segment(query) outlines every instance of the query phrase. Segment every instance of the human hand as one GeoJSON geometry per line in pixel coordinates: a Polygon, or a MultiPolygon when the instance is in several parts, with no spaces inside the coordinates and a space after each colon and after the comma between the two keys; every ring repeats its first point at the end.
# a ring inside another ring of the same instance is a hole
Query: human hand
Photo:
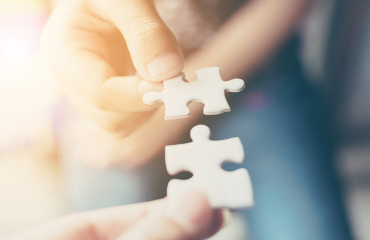
{"type": "MultiPolygon", "coordinates": [[[[290,0],[262,1],[254,0],[248,2],[243,6],[222,26],[218,29],[217,33],[208,39],[200,49],[192,53],[186,60],[185,68],[183,70],[189,82],[196,80],[195,71],[201,68],[213,66],[219,66],[222,70],[222,78],[226,80],[247,75],[252,72],[272,54],[295,26],[303,12],[311,1],[307,0],[290,0]]],[[[109,151],[112,155],[108,158],[104,158],[104,165],[107,166],[114,164],[131,165],[137,165],[151,160],[159,153],[163,151],[165,145],[175,144],[177,139],[183,134],[187,134],[202,115],[202,105],[198,103],[193,103],[189,106],[191,114],[188,118],[165,122],[163,119],[164,113],[159,111],[153,115],[150,119],[127,138],[110,145],[109,149],[117,149],[117,151],[109,151]]],[[[101,163],[101,157],[97,162],[101,163]]]]}
{"type": "Polygon", "coordinates": [[[22,234],[5,239],[6,240],[21,240],[30,239],[47,240],[51,239],[58,240],[78,240],[82,239],[99,240],[152,240],[156,239],[167,240],[179,240],[202,239],[208,238],[218,231],[222,224],[223,220],[222,213],[218,210],[212,210],[205,195],[197,191],[191,191],[174,201],[169,201],[167,198],[151,202],[123,206],[74,214],[22,234]]]}
{"type": "Polygon", "coordinates": [[[149,91],[163,91],[162,81],[170,78],[180,73],[184,64],[183,56],[177,41],[172,33],[157,14],[152,0],[61,0],[56,7],[45,28],[42,39],[43,51],[54,75],[67,96],[79,110],[85,113],[107,131],[126,135],[134,130],[144,122],[153,114],[152,110],[161,105],[150,106],[143,103],[142,98],[143,94],[149,91]]]}

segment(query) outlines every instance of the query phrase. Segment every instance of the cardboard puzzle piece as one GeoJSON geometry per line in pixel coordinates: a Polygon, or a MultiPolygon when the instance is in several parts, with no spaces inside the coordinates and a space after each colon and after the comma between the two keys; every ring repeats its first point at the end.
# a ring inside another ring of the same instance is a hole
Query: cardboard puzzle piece
{"type": "Polygon", "coordinates": [[[165,119],[167,120],[187,117],[190,115],[190,111],[187,106],[192,102],[201,102],[205,104],[203,111],[205,115],[215,115],[230,111],[230,108],[225,96],[225,92],[238,92],[244,89],[244,81],[241,79],[233,79],[229,81],[223,81],[220,75],[220,68],[216,67],[210,67],[197,70],[196,72],[198,79],[193,82],[185,82],[183,73],[172,79],[164,81],[164,90],[161,92],[149,92],[143,95],[143,102],[150,105],[159,102],[164,102],[165,106],[165,119]]]}
{"type": "Polygon", "coordinates": [[[253,193],[251,181],[247,170],[243,168],[230,172],[223,170],[220,166],[225,162],[229,162],[242,163],[244,159],[244,152],[242,144],[239,138],[234,138],[218,141],[210,141],[210,129],[204,125],[197,125],[191,131],[191,137],[194,142],[178,145],[166,146],[165,153],[167,172],[172,175],[185,171],[193,172],[193,176],[189,179],[185,180],[174,179],[169,182],[167,189],[168,198],[180,196],[182,192],[190,188],[199,190],[203,192],[208,196],[211,206],[215,208],[224,208],[237,209],[253,206],[253,193]]]}

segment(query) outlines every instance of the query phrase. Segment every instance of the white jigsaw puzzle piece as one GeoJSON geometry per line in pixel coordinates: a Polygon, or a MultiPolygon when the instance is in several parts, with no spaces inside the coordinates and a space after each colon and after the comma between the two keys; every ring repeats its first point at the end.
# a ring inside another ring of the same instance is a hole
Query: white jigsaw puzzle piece
{"type": "Polygon", "coordinates": [[[194,142],[178,145],[166,146],[166,166],[169,174],[174,175],[183,171],[188,171],[193,173],[193,177],[187,180],[172,179],[169,183],[167,189],[168,198],[179,196],[188,189],[197,189],[203,192],[208,196],[211,206],[215,208],[224,208],[237,209],[253,206],[253,193],[251,181],[248,173],[246,169],[241,169],[231,172],[224,171],[220,166],[225,162],[229,162],[242,163],[244,159],[244,152],[242,144],[239,138],[234,138],[218,141],[210,141],[210,131],[208,127],[204,125],[198,125],[191,130],[191,137],[194,142]]]}
{"type": "Polygon", "coordinates": [[[223,81],[220,75],[220,68],[216,67],[210,67],[197,70],[196,73],[199,78],[195,81],[190,83],[184,81],[184,74],[182,73],[178,76],[172,79],[164,81],[164,90],[161,92],[149,92],[143,95],[143,102],[150,105],[159,102],[164,102],[165,106],[165,119],[167,120],[187,117],[191,114],[187,106],[190,102],[201,102],[205,104],[203,111],[205,115],[212,115],[219,114],[230,111],[230,108],[225,96],[225,92],[238,92],[244,89],[244,81],[241,79],[233,79],[229,81],[223,81]]]}

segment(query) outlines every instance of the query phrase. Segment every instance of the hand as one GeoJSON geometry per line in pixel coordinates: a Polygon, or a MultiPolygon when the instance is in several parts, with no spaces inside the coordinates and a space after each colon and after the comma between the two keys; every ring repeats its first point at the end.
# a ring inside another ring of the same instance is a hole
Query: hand
{"type": "Polygon", "coordinates": [[[47,225],[42,226],[28,232],[4,240],[21,240],[30,239],[47,240],[51,239],[60,240],[78,240],[82,239],[99,240],[153,240],[151,239],[172,240],[204,239],[211,236],[218,231],[222,224],[223,220],[222,213],[218,210],[212,210],[205,195],[197,191],[192,191],[186,193],[183,197],[171,202],[167,199],[163,199],[151,202],[130,205],[70,215],[47,225]]]}
{"type": "MultiPolygon", "coordinates": [[[[190,55],[186,60],[184,71],[186,78],[190,82],[196,80],[195,71],[200,68],[214,66],[219,66],[222,70],[221,75],[224,80],[245,76],[262,63],[270,56],[294,27],[308,4],[313,1],[305,0],[287,0],[265,1],[254,0],[247,3],[217,31],[217,33],[206,42],[201,48],[190,55]]],[[[96,161],[103,165],[108,166],[114,164],[128,165],[135,166],[149,161],[155,157],[158,153],[163,152],[165,145],[174,144],[179,137],[183,134],[189,134],[190,130],[202,115],[202,105],[198,103],[193,103],[189,106],[191,114],[190,117],[173,121],[166,122],[163,120],[164,112],[157,111],[149,120],[128,137],[108,146],[110,156],[104,158],[104,164],[101,159],[96,161]]]]}
{"type": "Polygon", "coordinates": [[[152,0],[61,0],[56,7],[45,28],[42,39],[43,51],[54,75],[69,99],[83,112],[95,121],[107,131],[126,135],[137,128],[153,114],[153,110],[161,104],[151,106],[144,104],[142,100],[143,94],[149,91],[163,91],[162,81],[170,78],[180,73],[184,65],[183,55],[178,43],[174,36],[157,14],[152,0]]]}

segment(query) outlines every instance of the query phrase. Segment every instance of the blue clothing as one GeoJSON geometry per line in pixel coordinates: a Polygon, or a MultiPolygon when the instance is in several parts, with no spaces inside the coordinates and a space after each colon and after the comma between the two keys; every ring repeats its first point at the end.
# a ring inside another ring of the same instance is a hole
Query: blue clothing
{"type": "MultiPolygon", "coordinates": [[[[206,117],[202,122],[209,126],[212,131],[212,139],[217,140],[239,136],[245,149],[245,162],[241,165],[249,171],[253,185],[256,204],[254,208],[244,211],[250,225],[251,239],[260,240],[307,240],[331,239],[340,240],[351,239],[343,205],[340,187],[333,160],[329,131],[325,124],[325,117],[321,109],[319,97],[305,80],[301,73],[296,48],[297,42],[293,40],[265,67],[251,80],[256,82],[230,101],[232,111],[223,115],[206,117]]],[[[239,167],[235,164],[225,164],[224,169],[229,170],[234,170],[239,167]]]]}

